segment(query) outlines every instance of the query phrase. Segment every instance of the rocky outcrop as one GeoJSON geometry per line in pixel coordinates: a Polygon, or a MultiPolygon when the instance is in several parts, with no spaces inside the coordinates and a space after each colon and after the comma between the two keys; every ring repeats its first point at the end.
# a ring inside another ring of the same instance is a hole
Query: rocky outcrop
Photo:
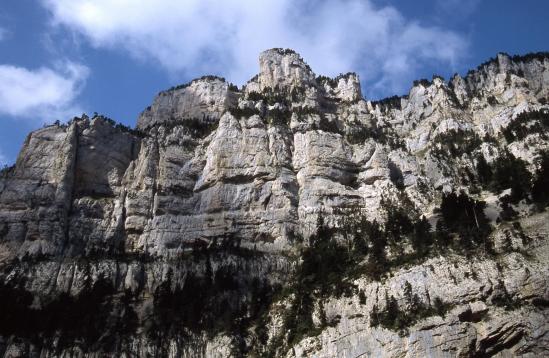
{"type": "Polygon", "coordinates": [[[372,102],[362,97],[358,75],[350,73],[333,78],[316,76],[300,56],[291,50],[273,49],[260,54],[260,73],[240,90],[220,78],[208,76],[160,93],[141,115],[134,131],[100,116],[77,118],[65,125],[51,125],[29,134],[14,167],[3,170],[0,176],[0,301],[12,308],[0,325],[0,353],[6,356],[164,356],[179,357],[284,356],[290,357],[429,356],[547,356],[548,215],[543,197],[543,157],[549,148],[547,138],[549,58],[546,53],[513,58],[502,54],[463,77],[416,81],[407,96],[372,102]],[[469,199],[455,199],[473,225],[465,230],[448,222],[448,194],[462,191],[469,199]],[[501,175],[524,178],[499,180],[501,175]]]}
{"type": "Polygon", "coordinates": [[[191,81],[190,83],[182,86],[178,86],[158,94],[151,105],[141,114],[137,122],[137,127],[141,129],[148,129],[153,126],[161,124],[165,124],[169,125],[174,122],[187,119],[208,119],[212,120],[217,119],[229,108],[234,105],[237,95],[229,83],[222,78],[211,76],[207,76],[191,81]]]}
{"type": "Polygon", "coordinates": [[[282,89],[294,87],[301,87],[311,85],[315,83],[315,75],[307,64],[303,60],[300,55],[291,50],[273,49],[261,53],[259,57],[259,62],[260,72],[258,77],[259,87],[260,91],[266,88],[277,88],[282,89]]]}

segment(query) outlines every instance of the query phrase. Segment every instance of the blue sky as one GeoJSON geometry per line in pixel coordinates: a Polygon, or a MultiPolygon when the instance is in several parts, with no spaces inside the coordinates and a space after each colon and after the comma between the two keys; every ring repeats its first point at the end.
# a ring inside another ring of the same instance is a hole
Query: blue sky
{"type": "Polygon", "coordinates": [[[261,50],[274,47],[290,47],[301,53],[317,74],[336,75],[341,72],[356,71],[360,77],[366,99],[377,99],[407,92],[413,80],[438,74],[448,78],[455,72],[463,73],[501,52],[520,54],[549,50],[549,2],[538,0],[419,0],[415,1],[361,0],[140,0],[2,0],[0,7],[0,165],[13,163],[28,132],[56,120],[65,121],[78,114],[98,112],[133,127],[139,113],[149,105],[157,92],[205,74],[218,74],[241,86],[258,71],[257,57],[261,50]]]}

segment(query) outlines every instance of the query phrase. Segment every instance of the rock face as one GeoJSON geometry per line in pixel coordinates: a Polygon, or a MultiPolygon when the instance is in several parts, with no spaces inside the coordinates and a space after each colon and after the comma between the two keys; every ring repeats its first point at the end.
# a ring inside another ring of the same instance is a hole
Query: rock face
{"type": "Polygon", "coordinates": [[[238,95],[232,91],[228,83],[224,79],[213,76],[205,76],[202,78],[194,80],[188,84],[182,86],[178,86],[166,91],[160,93],[154,100],[153,105],[147,108],[140,116],[137,123],[138,128],[145,130],[149,129],[154,126],[171,123],[181,119],[204,118],[209,118],[216,120],[226,111],[235,104],[238,95]]]}
{"type": "Polygon", "coordinates": [[[317,77],[299,55],[290,50],[272,49],[260,54],[260,73],[240,90],[220,78],[207,76],[161,93],[141,115],[134,131],[103,117],[76,118],[65,125],[47,126],[28,135],[15,165],[0,172],[0,304],[8,308],[0,317],[0,353],[5,357],[32,356],[122,356],[235,357],[244,356],[333,357],[385,356],[406,357],[545,356],[549,354],[547,303],[549,299],[549,220],[544,158],[549,158],[549,55],[541,54],[511,57],[503,53],[462,77],[416,81],[407,96],[374,102],[363,99],[357,75],[351,73],[333,78],[317,77]]]}
{"type": "Polygon", "coordinates": [[[311,69],[303,60],[299,55],[291,50],[286,50],[274,49],[261,53],[259,58],[260,72],[258,78],[261,91],[267,88],[280,88],[299,87],[308,85],[312,85],[315,81],[315,76],[311,69]]]}

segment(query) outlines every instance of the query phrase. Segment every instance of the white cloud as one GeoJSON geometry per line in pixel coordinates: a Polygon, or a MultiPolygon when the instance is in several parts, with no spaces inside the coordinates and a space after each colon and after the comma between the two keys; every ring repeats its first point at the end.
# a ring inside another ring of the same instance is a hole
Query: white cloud
{"type": "Polygon", "coordinates": [[[0,114],[16,117],[30,118],[41,121],[65,120],[72,116],[83,112],[74,101],[79,93],[88,75],[89,71],[86,66],[67,61],[57,65],[55,69],[43,67],[35,70],[28,69],[11,65],[0,64],[0,114]]]}
{"type": "Polygon", "coordinates": [[[393,7],[377,7],[368,0],[298,0],[143,0],[138,2],[127,0],[41,0],[53,15],[54,24],[63,25],[81,34],[96,47],[122,49],[141,59],[152,59],[172,73],[183,73],[193,76],[212,73],[223,75],[234,82],[242,83],[257,72],[257,56],[260,51],[273,47],[290,47],[301,53],[317,73],[334,75],[340,72],[358,71],[366,87],[381,90],[401,91],[408,88],[416,70],[424,63],[437,62],[454,65],[465,51],[468,43],[459,34],[436,27],[429,27],[408,20],[393,7]]]}

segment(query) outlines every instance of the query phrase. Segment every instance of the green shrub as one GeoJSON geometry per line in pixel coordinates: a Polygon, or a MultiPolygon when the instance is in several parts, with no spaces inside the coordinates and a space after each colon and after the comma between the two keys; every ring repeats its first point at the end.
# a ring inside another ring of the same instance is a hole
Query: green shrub
{"type": "Polygon", "coordinates": [[[217,128],[218,124],[218,120],[214,118],[210,118],[205,116],[201,119],[194,117],[186,119],[181,122],[190,132],[192,134],[197,137],[202,138],[206,137],[217,128]]]}
{"type": "Polygon", "coordinates": [[[443,133],[439,133],[433,140],[432,149],[433,154],[438,157],[444,157],[451,156],[457,158],[467,154],[471,153],[479,147],[482,142],[476,133],[472,131],[458,130],[453,129],[443,133]]]}
{"type": "Polygon", "coordinates": [[[396,299],[392,296],[385,295],[385,305],[384,310],[380,312],[378,306],[374,305],[370,314],[370,326],[375,327],[379,326],[398,332],[402,335],[406,334],[409,327],[426,318],[437,315],[443,317],[451,306],[437,297],[434,301],[432,306],[424,304],[417,295],[411,293],[411,285],[406,281],[404,289],[404,296],[409,309],[401,310],[396,299]]]}
{"type": "Polygon", "coordinates": [[[548,139],[547,134],[549,130],[549,110],[545,109],[540,110],[526,111],[521,113],[502,130],[502,133],[508,143],[523,139],[532,134],[539,134],[544,139],[548,139]]]}
{"type": "Polygon", "coordinates": [[[113,338],[118,335],[134,333],[137,326],[136,315],[131,306],[127,305],[121,310],[119,302],[114,302],[112,296],[114,289],[111,283],[101,278],[92,285],[88,278],[85,282],[85,286],[82,292],[76,296],[72,296],[66,293],[62,293],[51,301],[43,303],[39,308],[32,305],[34,298],[30,292],[20,288],[0,283],[0,304],[8,309],[1,310],[0,317],[0,334],[4,336],[13,335],[37,341],[41,338],[47,337],[51,338],[60,333],[59,347],[71,346],[76,341],[82,341],[85,347],[90,347],[97,344],[103,347],[108,347],[114,343],[113,338]],[[112,314],[116,311],[120,312],[116,314],[112,314]]]}
{"type": "Polygon", "coordinates": [[[414,249],[420,256],[427,254],[434,241],[433,236],[431,232],[431,225],[423,215],[420,220],[416,221],[413,225],[413,233],[411,237],[411,242],[414,249]]]}
{"type": "Polygon", "coordinates": [[[531,189],[531,175],[526,166],[526,164],[523,160],[516,158],[508,151],[504,151],[494,162],[493,167],[493,178],[490,185],[493,190],[498,193],[506,189],[511,189],[511,202],[516,203],[522,199],[527,198],[531,189]]]}
{"type": "Polygon", "coordinates": [[[371,101],[372,106],[374,107],[379,106],[382,111],[387,111],[392,109],[396,109],[400,110],[402,109],[401,104],[404,97],[396,96],[397,95],[390,97],[386,98],[376,101],[371,101]]]}
{"type": "Polygon", "coordinates": [[[454,193],[444,194],[440,208],[445,227],[449,231],[459,235],[461,242],[461,248],[467,250],[473,249],[473,245],[486,244],[486,239],[492,230],[488,219],[484,213],[485,203],[481,201],[477,201],[469,197],[466,193],[462,191],[458,194],[454,193]]]}
{"type": "Polygon", "coordinates": [[[230,108],[229,111],[234,117],[238,119],[243,118],[249,118],[254,115],[259,115],[260,111],[254,107],[248,107],[244,108],[234,107],[235,108],[230,108]]]}
{"type": "MultiPolygon", "coordinates": [[[[507,189],[511,189],[511,193],[504,205],[511,203],[515,204],[524,199],[528,199],[531,193],[533,194],[534,189],[532,185],[532,174],[528,171],[526,162],[516,157],[505,149],[493,162],[493,164],[488,164],[482,155],[478,155],[476,168],[478,179],[482,186],[494,192],[499,193],[507,189]]],[[[537,180],[542,180],[536,185],[536,196],[543,191],[542,176],[536,175],[537,180]]],[[[544,165],[540,164],[540,170],[544,165]]],[[[542,158],[540,162],[544,162],[542,158]]]]}
{"type": "Polygon", "coordinates": [[[361,123],[352,126],[348,126],[346,130],[346,136],[348,140],[351,144],[360,144],[364,143],[368,139],[373,139],[378,142],[384,144],[388,144],[388,137],[381,127],[379,127],[375,124],[371,124],[369,127],[361,123]]]}
{"type": "Polygon", "coordinates": [[[510,195],[506,195],[500,198],[500,206],[502,209],[499,215],[499,218],[504,221],[510,221],[516,219],[518,213],[513,209],[511,205],[512,201],[510,195]]]}
{"type": "Polygon", "coordinates": [[[325,84],[332,88],[336,87],[338,84],[340,79],[345,78],[347,78],[352,75],[356,75],[356,74],[352,72],[347,72],[349,73],[341,73],[335,77],[333,78],[332,78],[325,76],[320,75],[316,77],[316,83],[322,86],[325,84]]]}
{"type": "Polygon", "coordinates": [[[429,87],[431,85],[431,81],[430,81],[426,79],[421,79],[419,80],[415,80],[413,81],[413,85],[414,87],[419,86],[429,87]]]}
{"type": "Polygon", "coordinates": [[[271,87],[264,88],[261,94],[262,99],[264,100],[266,104],[271,106],[276,104],[280,104],[286,107],[290,107],[291,104],[288,98],[290,94],[285,90],[277,86],[274,88],[269,88],[271,87]]]}
{"type": "Polygon", "coordinates": [[[487,162],[485,158],[481,153],[477,158],[476,170],[477,170],[479,181],[483,186],[488,186],[490,183],[492,179],[493,172],[491,167],[487,162]]]}
{"type": "Polygon", "coordinates": [[[168,276],[154,292],[154,311],[151,319],[152,325],[147,331],[154,339],[157,332],[174,332],[184,327],[194,332],[206,332],[211,335],[221,332],[233,334],[242,330],[261,317],[272,300],[275,290],[266,280],[253,279],[237,280],[236,267],[229,265],[218,267],[213,272],[208,251],[199,255],[198,260],[206,267],[205,272],[201,275],[188,272],[182,286],[176,286],[172,281],[172,274],[170,270],[168,276]],[[238,296],[237,300],[228,298],[238,296]]]}
{"type": "Polygon", "coordinates": [[[387,245],[387,240],[385,232],[381,228],[379,224],[375,221],[371,223],[369,222],[363,226],[365,226],[364,231],[362,231],[362,236],[364,240],[368,240],[370,244],[366,265],[364,269],[365,274],[371,278],[377,280],[379,280],[383,274],[387,271],[389,267],[387,261],[385,249],[387,245]]]}
{"type": "Polygon", "coordinates": [[[288,110],[284,110],[276,108],[275,109],[269,110],[267,113],[266,118],[268,123],[272,125],[287,126],[289,125],[291,118],[292,113],[288,110]]]}
{"type": "Polygon", "coordinates": [[[302,262],[297,271],[296,277],[303,289],[310,292],[314,289],[319,291],[322,296],[328,296],[333,295],[340,296],[350,289],[350,285],[345,282],[344,277],[348,276],[349,270],[353,265],[353,257],[350,251],[345,247],[337,242],[333,236],[335,231],[321,225],[317,233],[310,238],[308,247],[301,252],[302,262]]]}
{"type": "Polygon", "coordinates": [[[397,207],[389,204],[386,208],[387,212],[387,219],[385,225],[385,231],[388,237],[394,242],[398,242],[413,232],[414,226],[411,219],[410,219],[405,211],[402,207],[397,207]]]}
{"type": "Polygon", "coordinates": [[[264,97],[259,93],[255,91],[252,91],[247,94],[247,99],[251,101],[259,101],[263,100],[264,97]]]}
{"type": "Polygon", "coordinates": [[[532,187],[532,200],[541,208],[546,207],[549,203],[549,151],[545,151],[540,154],[537,160],[538,168],[536,171],[535,176],[532,187]]]}
{"type": "Polygon", "coordinates": [[[359,301],[360,304],[362,305],[366,304],[366,296],[363,290],[360,290],[358,295],[359,301]]]}
{"type": "Polygon", "coordinates": [[[404,179],[403,174],[399,167],[394,163],[390,161],[389,160],[388,165],[390,176],[389,176],[391,181],[397,188],[398,189],[403,189],[404,187],[404,179]]]}

